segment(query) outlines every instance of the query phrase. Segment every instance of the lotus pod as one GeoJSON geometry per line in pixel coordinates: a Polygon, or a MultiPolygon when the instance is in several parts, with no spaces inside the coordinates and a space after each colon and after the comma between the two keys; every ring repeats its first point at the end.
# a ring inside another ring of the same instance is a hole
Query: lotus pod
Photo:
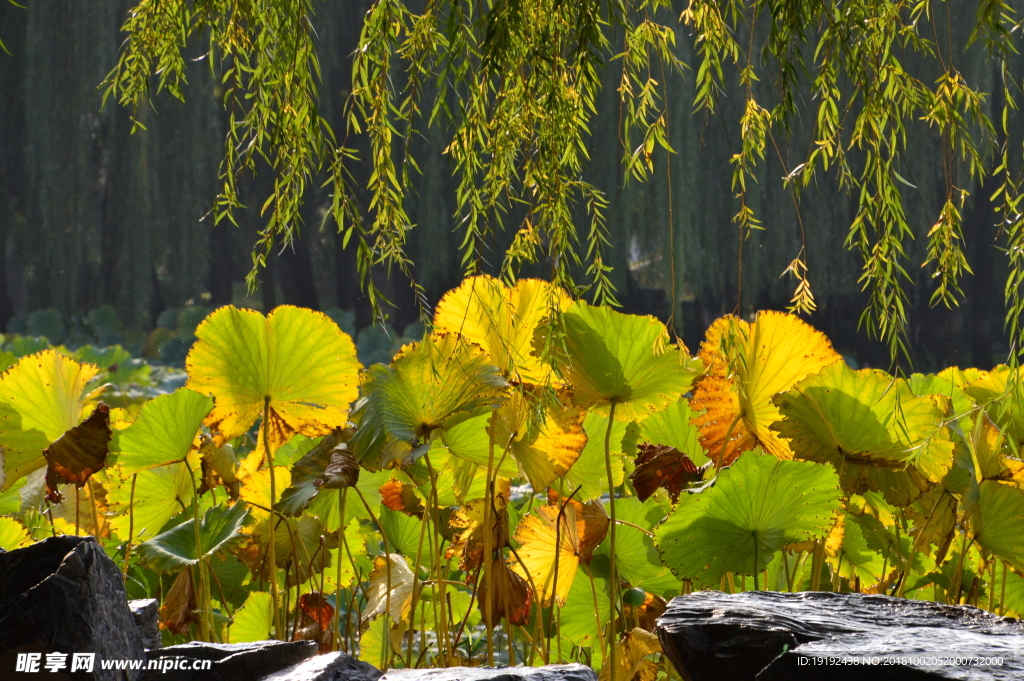
{"type": "Polygon", "coordinates": [[[356,460],[346,443],[341,443],[332,450],[330,460],[323,473],[322,481],[317,487],[331,489],[341,489],[354,486],[358,481],[360,469],[356,460]]]}

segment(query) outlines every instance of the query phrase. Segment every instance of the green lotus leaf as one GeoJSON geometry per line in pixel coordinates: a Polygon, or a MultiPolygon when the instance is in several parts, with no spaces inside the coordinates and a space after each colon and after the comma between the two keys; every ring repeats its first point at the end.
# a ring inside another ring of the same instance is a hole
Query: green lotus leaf
{"type": "Polygon", "coordinates": [[[766,567],[773,554],[785,545],[825,536],[832,525],[841,500],[838,479],[833,467],[809,462],[779,460],[769,455],[749,452],[742,455],[732,466],[721,471],[714,486],[699,493],[683,495],[670,516],[655,531],[655,542],[665,562],[679,578],[715,583],[727,572],[750,575],[766,567]]]}
{"type": "Polygon", "coordinates": [[[842,544],[836,555],[839,573],[852,583],[858,578],[862,588],[876,585],[881,581],[886,564],[883,556],[869,546],[862,529],[861,525],[855,522],[848,521],[844,523],[842,544]]]}
{"type": "Polygon", "coordinates": [[[1020,369],[1014,370],[1004,365],[1000,365],[976,377],[963,388],[964,392],[983,408],[998,427],[1009,435],[1018,446],[1024,443],[1024,381],[1020,369]]]}
{"type": "Polygon", "coordinates": [[[194,523],[196,519],[190,519],[159,535],[139,545],[139,553],[154,570],[162,572],[198,563],[200,559],[208,557],[221,550],[229,547],[232,543],[240,538],[240,532],[248,514],[245,503],[238,502],[231,506],[218,505],[208,509],[200,522],[199,535],[200,546],[197,551],[194,523]]]}
{"type": "Polygon", "coordinates": [[[18,479],[47,465],[41,452],[52,443],[81,422],[84,415],[91,411],[94,394],[89,392],[90,381],[98,374],[100,368],[90,364],[81,364],[54,350],[45,351],[24,357],[3,375],[0,381],[0,445],[3,451],[3,488],[8,491],[18,479]]]}
{"type": "Polygon", "coordinates": [[[435,433],[477,415],[491,411],[501,404],[506,382],[481,349],[456,334],[436,334],[424,340],[404,346],[390,366],[375,365],[366,370],[370,380],[364,387],[365,404],[357,432],[350,442],[360,463],[371,470],[379,470],[393,462],[410,459],[414,450],[429,444],[435,433]]]}
{"type": "Polygon", "coordinates": [[[387,670],[394,655],[390,635],[392,619],[388,614],[382,614],[373,619],[359,638],[359,659],[372,665],[381,670],[387,670]]]}
{"type": "Polygon", "coordinates": [[[876,369],[851,370],[844,362],[838,362],[803,380],[789,391],[773,398],[785,419],[771,426],[790,442],[796,458],[831,464],[840,472],[843,489],[849,494],[860,494],[868,490],[880,491],[891,504],[907,506],[933,483],[940,481],[952,464],[953,444],[942,424],[946,406],[943,398],[932,395],[918,397],[911,393],[904,382],[876,369]]]}
{"type": "MultiPolygon", "coordinates": [[[[336,532],[340,524],[339,499],[342,489],[321,489],[320,493],[310,502],[308,513],[319,519],[326,530],[330,532],[336,532]]],[[[381,503],[380,487],[390,479],[391,473],[385,470],[374,472],[363,469],[360,473],[359,479],[356,485],[370,507],[376,509],[381,503]]],[[[353,487],[346,495],[345,513],[346,523],[352,518],[370,519],[365,506],[353,487]]]]}
{"type": "MultiPolygon", "coordinates": [[[[661,577],[667,570],[658,551],[655,547],[652,537],[638,528],[654,528],[666,515],[666,510],[652,500],[645,503],[634,497],[617,500],[616,507],[617,518],[622,524],[617,528],[616,541],[616,564],[618,576],[636,587],[644,587],[647,582],[661,577]]],[[[609,555],[609,545],[606,540],[595,550],[595,555],[609,555]]]]}
{"type": "Polygon", "coordinates": [[[700,433],[690,420],[698,414],[691,409],[686,399],[680,399],[661,411],[643,420],[640,425],[640,442],[673,447],[689,457],[696,466],[700,466],[710,460],[700,442],[700,433]]]}
{"type": "Polygon", "coordinates": [[[160,396],[144,404],[137,420],[127,428],[117,433],[111,448],[119,453],[117,461],[121,466],[122,475],[127,475],[151,468],[184,460],[192,446],[205,418],[213,407],[213,400],[208,396],[189,389],[181,388],[170,394],[160,396]]]}
{"type": "Polygon", "coordinates": [[[609,597],[608,593],[606,556],[595,555],[588,574],[588,566],[580,565],[567,597],[565,605],[559,608],[559,634],[573,645],[587,647],[597,647],[601,632],[607,627],[609,618],[609,597]],[[591,580],[593,574],[593,591],[591,580]],[[603,560],[605,565],[599,565],[603,560]]]}
{"type": "MultiPolygon", "coordinates": [[[[451,455],[485,468],[488,460],[489,448],[488,426],[490,419],[490,414],[482,414],[452,426],[441,433],[440,438],[447,448],[451,455]]],[[[515,460],[510,456],[501,457],[502,449],[496,445],[495,458],[493,465],[500,465],[497,470],[497,474],[509,478],[517,477],[519,473],[515,460]]]]}
{"type": "MultiPolygon", "coordinates": [[[[581,301],[575,304],[561,316],[564,332],[564,347],[553,355],[560,374],[574,387],[573,401],[578,405],[587,408],[594,407],[606,416],[615,404],[615,418],[624,421],[639,421],[675,402],[688,391],[702,368],[700,361],[688,355],[684,348],[671,345],[664,325],[654,317],[622,314],[607,307],[595,307],[581,301]]],[[[543,333],[538,341],[543,342],[543,333]]]]}
{"type": "Polygon", "coordinates": [[[1024,533],[1020,532],[1024,524],[1024,491],[1009,485],[986,479],[979,485],[979,499],[976,507],[970,515],[970,520],[972,535],[979,546],[986,551],[1002,559],[1018,571],[1024,571],[1024,533]]]}
{"type": "Polygon", "coordinates": [[[262,592],[250,592],[242,606],[235,612],[228,630],[229,643],[242,643],[268,640],[271,636],[273,625],[272,597],[270,593],[262,592]]]}
{"type": "Polygon", "coordinates": [[[113,515],[110,520],[111,526],[119,537],[127,539],[131,530],[133,541],[158,535],[165,524],[191,504],[193,495],[192,480],[185,462],[145,470],[136,475],[135,486],[133,496],[131,476],[115,485],[108,487],[107,496],[113,515]]]}

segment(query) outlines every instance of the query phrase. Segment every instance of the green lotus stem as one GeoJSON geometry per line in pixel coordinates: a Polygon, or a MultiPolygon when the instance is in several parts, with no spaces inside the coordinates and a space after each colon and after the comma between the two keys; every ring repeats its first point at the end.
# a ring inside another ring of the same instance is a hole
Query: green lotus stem
{"type": "Polygon", "coordinates": [[[1005,616],[1006,607],[1005,604],[1006,591],[1007,575],[1007,566],[1005,562],[1003,562],[1002,567],[1003,567],[1001,583],[1000,606],[1000,615],[1005,616]]]}
{"type": "Polygon", "coordinates": [[[90,503],[92,518],[94,525],[94,535],[98,542],[100,539],[100,530],[97,509],[96,507],[95,490],[92,479],[90,477],[87,481],[89,488],[90,503]]]}
{"type": "Polygon", "coordinates": [[[616,407],[616,400],[612,399],[610,403],[610,407],[604,443],[605,464],[609,490],[609,514],[610,518],[609,531],[609,594],[610,607],[609,616],[610,643],[609,647],[610,681],[617,681],[617,653],[615,624],[618,586],[617,581],[616,556],[616,530],[617,524],[615,504],[615,488],[611,460],[610,440],[616,407]]]}
{"type": "MultiPolygon", "coordinates": [[[[409,640],[407,646],[407,660],[413,660],[413,656],[415,625],[415,614],[422,586],[416,584],[417,579],[414,583],[410,601],[410,631],[409,640]]],[[[421,520],[421,524],[413,570],[418,579],[420,560],[421,562],[423,543],[427,523],[426,518],[426,512],[421,520]]],[[[425,644],[425,625],[423,628],[424,635],[421,636],[421,649],[425,644]]],[[[431,584],[432,591],[436,591],[435,585],[431,584]]],[[[437,609],[435,607],[435,626],[436,624],[437,609]]]]}
{"type": "Polygon", "coordinates": [[[209,590],[204,569],[204,557],[202,549],[200,526],[200,521],[198,513],[198,494],[193,471],[186,460],[183,464],[188,472],[193,494],[192,501],[193,526],[197,560],[196,567],[199,579],[199,596],[197,604],[199,612],[199,640],[204,641],[210,641],[210,623],[208,618],[211,610],[209,590]]]}
{"type": "MultiPolygon", "coordinates": [[[[438,580],[438,589],[432,588],[432,593],[435,597],[436,606],[434,610],[436,631],[438,632],[439,650],[449,651],[449,639],[446,588],[449,582],[442,578],[448,574],[448,562],[446,558],[443,573],[440,561],[440,520],[438,515],[437,474],[430,460],[429,453],[425,453],[424,460],[431,483],[430,492],[431,500],[429,514],[432,525],[432,531],[430,535],[431,548],[434,555],[439,557],[436,565],[438,580]]],[[[447,668],[448,662],[447,653],[442,655],[443,663],[447,668]]],[[[424,514],[424,523],[428,515],[424,514]]]]}
{"type": "Polygon", "coordinates": [[[77,485],[75,487],[75,534],[76,536],[80,535],[80,500],[79,489],[77,485]]]}
{"type": "MultiPolygon", "coordinates": [[[[353,487],[381,535],[384,548],[384,553],[386,577],[385,604],[385,616],[390,617],[391,592],[392,576],[391,572],[390,545],[384,529],[376,515],[372,510],[361,491],[358,487],[353,487]]],[[[390,655],[384,655],[385,658],[382,671],[386,672],[390,662],[390,655]]],[[[386,638],[384,644],[388,644],[386,638]]]]}
{"type": "Polygon", "coordinates": [[[594,607],[596,627],[599,641],[599,646],[602,651],[602,657],[608,657],[608,650],[606,645],[607,641],[603,634],[603,628],[601,625],[598,601],[595,584],[592,572],[589,568],[585,568],[590,583],[591,591],[594,607]]]}
{"type": "Polygon", "coordinates": [[[753,575],[754,591],[759,591],[758,576],[759,571],[758,550],[758,546],[756,532],[752,535],[754,546],[754,568],[753,575]]]}
{"type": "Polygon", "coordinates": [[[492,540],[493,521],[491,519],[494,497],[493,469],[494,457],[494,422],[495,416],[492,411],[488,426],[488,458],[486,474],[486,496],[484,506],[484,526],[483,581],[482,587],[486,595],[483,605],[485,625],[487,663],[489,667],[494,667],[493,624],[493,590],[490,585],[492,553],[493,549],[492,540]]]}
{"type": "Polygon", "coordinates": [[[273,508],[276,498],[276,489],[274,465],[269,436],[269,415],[270,395],[264,398],[264,407],[262,419],[263,443],[266,463],[269,469],[270,485],[270,505],[271,512],[268,518],[269,532],[268,546],[266,558],[270,566],[271,577],[270,581],[271,593],[271,621],[275,623],[276,635],[279,640],[286,640],[287,636],[279,609],[279,593],[277,579],[276,552],[275,545],[276,526],[274,522],[273,508]]]}
{"type": "MultiPolygon", "coordinates": [[[[347,488],[342,488],[339,492],[339,517],[338,540],[338,559],[336,569],[335,614],[335,650],[341,651],[340,617],[341,603],[341,566],[343,555],[345,505],[346,499],[347,488]]],[[[348,653],[347,638],[345,652],[348,653]]]]}
{"type": "Polygon", "coordinates": [[[129,567],[129,562],[132,546],[132,540],[134,528],[134,496],[137,477],[137,473],[132,475],[132,482],[130,491],[129,508],[129,529],[126,546],[123,571],[123,577],[126,581],[129,567]]]}
{"type": "Polygon", "coordinates": [[[812,554],[812,567],[810,591],[818,591],[820,587],[820,581],[822,565],[824,557],[824,540],[816,540],[812,554]]]}

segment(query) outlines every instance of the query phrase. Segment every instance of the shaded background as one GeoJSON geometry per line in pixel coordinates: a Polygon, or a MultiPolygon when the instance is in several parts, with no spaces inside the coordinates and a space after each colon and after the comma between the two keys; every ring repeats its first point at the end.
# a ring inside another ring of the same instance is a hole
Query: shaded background
{"type": "MultiPolygon", "coordinates": [[[[371,325],[369,305],[359,293],[353,245],[344,250],[332,222],[324,222],[330,199],[324,190],[310,191],[304,210],[305,226],[294,248],[273,255],[257,292],[248,296],[244,284],[269,176],[262,174],[244,184],[239,225],[217,224],[207,215],[213,204],[226,124],[218,83],[197,48],[184,104],[162,95],[138,116],[147,129],[132,135],[129,112],[110,101],[104,108],[99,84],[115,64],[130,0],[47,0],[20,8],[0,1],[0,38],[11,52],[0,57],[0,329],[49,337],[53,342],[120,342],[151,357],[177,363],[184,356],[192,329],[209,308],[232,302],[264,309],[286,302],[328,311],[352,332],[371,325]]],[[[672,157],[659,152],[656,175],[648,183],[625,182],[618,139],[618,62],[610,62],[591,145],[590,179],[608,193],[614,281],[626,311],[668,317],[673,267],[676,287],[675,329],[693,350],[710,321],[738,305],[738,248],[728,159],[738,142],[742,97],[725,95],[719,116],[693,112],[693,80],[686,74],[667,77],[672,157]]],[[[966,250],[975,273],[963,282],[966,299],[955,310],[929,309],[930,274],[921,268],[927,232],[945,198],[939,138],[922,127],[913,134],[906,155],[916,190],[905,188],[906,214],[919,239],[910,246],[912,352],[917,371],[953,364],[987,367],[1006,358],[1002,296],[1005,268],[986,188],[959,172],[958,183],[973,193],[963,210],[966,250]]],[[[860,257],[843,246],[856,206],[825,174],[803,194],[800,209],[807,236],[809,275],[819,308],[808,320],[829,334],[840,351],[860,365],[887,366],[887,350],[856,330],[865,297],[859,290],[860,257]]],[[[433,129],[414,142],[422,170],[406,206],[415,225],[407,248],[431,302],[460,281],[451,168],[442,152],[448,131],[433,129]]],[[[771,152],[749,197],[765,228],[743,244],[742,312],[787,306],[794,283],[779,276],[800,249],[800,233],[792,197],[782,186],[783,166],[771,152]]],[[[337,131],[350,82],[350,59],[369,0],[319,3],[314,21],[323,73],[322,112],[337,131]]],[[[956,63],[974,88],[992,93],[995,66],[978,47],[962,51],[974,18],[975,2],[951,4],[956,63]]],[[[382,288],[399,306],[390,313],[391,337],[415,334],[416,309],[406,280],[381,272],[382,288]]],[[[789,170],[809,147],[808,130],[797,127],[789,146],[779,148],[789,170]]],[[[909,55],[905,66],[928,84],[939,75],[937,65],[909,55]]],[[[681,27],[676,38],[682,60],[694,64],[692,41],[681,27]]],[[[772,102],[772,83],[761,83],[763,102],[772,102]]],[[[493,264],[499,265],[504,244],[495,242],[493,264]]],[[[1024,73],[1019,57],[1013,73],[1024,73]]]]}

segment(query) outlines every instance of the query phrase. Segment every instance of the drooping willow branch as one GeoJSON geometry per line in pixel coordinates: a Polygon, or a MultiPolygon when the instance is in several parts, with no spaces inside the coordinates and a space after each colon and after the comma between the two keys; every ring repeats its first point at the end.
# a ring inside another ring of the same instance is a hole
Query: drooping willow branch
{"type": "MultiPolygon", "coordinates": [[[[215,218],[231,220],[238,206],[238,177],[262,159],[273,172],[273,187],[262,208],[267,219],[254,249],[250,287],[275,244],[288,245],[301,226],[300,207],[308,187],[325,177],[333,195],[332,214],[346,241],[355,238],[361,283],[377,312],[383,300],[372,278],[374,267],[397,268],[409,278],[423,302],[405,246],[412,223],[406,208],[418,167],[411,140],[432,125],[440,127],[457,177],[455,226],[461,235],[461,262],[467,275],[492,267],[511,280],[523,266],[541,264],[555,283],[600,302],[616,301],[606,256],[608,197],[585,177],[603,73],[620,59],[618,134],[626,176],[642,180],[652,175],[655,150],[669,151],[664,74],[693,69],[696,107],[720,115],[722,97],[741,95],[740,137],[731,159],[739,239],[764,227],[746,196],[770,141],[793,140],[801,118],[812,130],[810,145],[783,179],[795,195],[829,173],[857,206],[845,245],[863,256],[861,284],[868,297],[862,327],[887,344],[894,360],[907,355],[910,246],[916,234],[927,234],[925,263],[933,277],[930,304],[955,307],[963,296],[959,280],[971,270],[963,249],[962,208],[969,196],[968,182],[998,176],[995,203],[1009,254],[1007,331],[1019,352],[1023,324],[1019,156],[1006,149],[1005,112],[1014,107],[1018,84],[1007,65],[1020,24],[1018,2],[979,2],[973,31],[965,44],[952,45],[950,18],[934,0],[690,0],[684,7],[669,0],[504,0],[483,5],[445,0],[376,0],[366,14],[353,64],[353,80],[340,139],[318,111],[320,85],[313,0],[148,0],[135,7],[124,27],[129,37],[105,92],[127,106],[139,107],[155,88],[183,98],[187,44],[206,40],[206,58],[225,84],[229,123],[215,218]],[[924,226],[912,224],[904,202],[921,200],[906,153],[909,136],[934,135],[941,150],[945,195],[924,226]],[[1001,68],[1000,112],[957,67],[957,54],[977,42],[1001,68]],[[368,163],[367,206],[359,205],[351,168],[368,163]],[[688,33],[696,63],[684,64],[677,40],[688,33]],[[351,141],[363,135],[370,157],[360,159],[351,141]],[[495,243],[508,244],[503,253],[490,253],[495,243]]],[[[812,310],[811,271],[803,247],[787,271],[797,277],[795,308],[812,310]]]]}

